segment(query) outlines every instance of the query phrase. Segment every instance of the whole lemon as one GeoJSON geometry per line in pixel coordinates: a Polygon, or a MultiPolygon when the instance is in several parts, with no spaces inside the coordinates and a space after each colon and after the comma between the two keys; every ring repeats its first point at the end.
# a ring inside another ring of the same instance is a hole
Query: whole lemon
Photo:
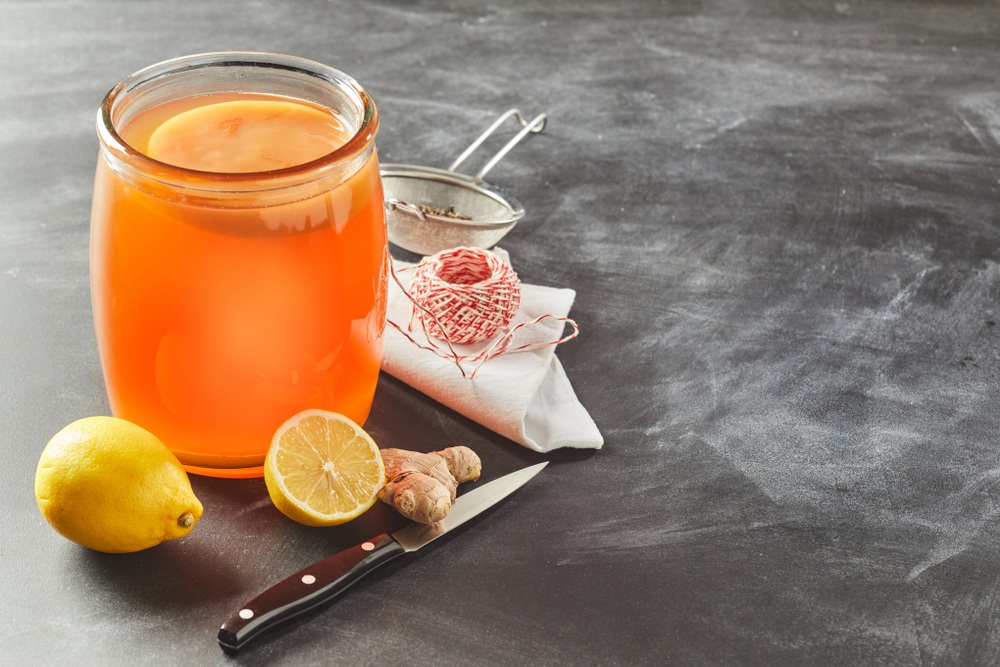
{"type": "Polygon", "coordinates": [[[35,476],[35,495],[42,515],[52,527],[66,538],[97,551],[116,553],[139,551],[188,534],[202,514],[203,507],[194,494],[186,473],[173,453],[155,435],[132,423],[118,418],[98,416],[81,419],[70,424],[53,436],[41,454],[35,476]]]}

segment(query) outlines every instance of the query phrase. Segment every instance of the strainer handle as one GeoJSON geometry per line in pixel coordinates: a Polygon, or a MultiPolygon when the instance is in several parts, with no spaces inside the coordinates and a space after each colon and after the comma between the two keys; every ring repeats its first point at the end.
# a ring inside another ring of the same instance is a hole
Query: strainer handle
{"type": "Polygon", "coordinates": [[[544,129],[546,122],[546,114],[542,113],[528,123],[517,108],[513,108],[504,113],[458,157],[449,167],[449,171],[453,171],[467,158],[506,120],[514,114],[522,128],[475,176],[480,179],[494,166],[517,144],[529,133],[538,133],[544,129]]]}

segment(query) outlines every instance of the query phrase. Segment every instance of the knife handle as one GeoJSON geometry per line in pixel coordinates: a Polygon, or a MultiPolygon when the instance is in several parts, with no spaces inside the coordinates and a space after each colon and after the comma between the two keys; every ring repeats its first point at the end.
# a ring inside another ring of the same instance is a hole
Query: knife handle
{"type": "Polygon", "coordinates": [[[277,583],[249,601],[223,624],[218,634],[218,640],[222,649],[228,653],[235,653],[259,634],[281,623],[313,609],[333,599],[357,581],[380,566],[404,553],[404,548],[387,533],[377,537],[318,562],[277,583]]]}

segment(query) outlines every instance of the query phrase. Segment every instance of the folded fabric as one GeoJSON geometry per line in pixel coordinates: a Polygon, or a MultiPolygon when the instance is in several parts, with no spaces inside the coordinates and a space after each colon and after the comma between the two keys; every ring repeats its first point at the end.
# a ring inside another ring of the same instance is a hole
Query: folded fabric
{"type": "MultiPolygon", "coordinates": [[[[406,336],[392,326],[386,326],[382,364],[383,370],[432,398],[509,439],[539,452],[545,452],[562,447],[601,448],[603,438],[594,422],[577,397],[552,345],[494,356],[482,363],[470,380],[454,362],[419,346],[436,346],[448,352],[445,342],[428,338],[416,318],[411,324],[412,304],[396,283],[389,280],[388,319],[407,331],[406,336]]],[[[553,316],[517,329],[510,350],[533,343],[554,342],[561,338],[565,322],[558,319],[567,317],[575,297],[575,290],[532,285],[521,283],[521,306],[511,324],[512,328],[545,315],[553,316]]],[[[452,346],[459,355],[472,357],[489,347],[493,341],[452,346]]],[[[394,270],[403,287],[408,287],[414,265],[394,260],[394,270]]],[[[496,248],[496,253],[507,259],[506,253],[496,248]]]]}

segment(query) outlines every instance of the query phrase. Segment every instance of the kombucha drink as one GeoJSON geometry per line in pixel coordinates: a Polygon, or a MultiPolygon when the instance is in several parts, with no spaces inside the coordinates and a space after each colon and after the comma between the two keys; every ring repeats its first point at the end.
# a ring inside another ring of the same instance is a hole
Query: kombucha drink
{"type": "Polygon", "coordinates": [[[115,415],[137,423],[162,438],[191,472],[228,477],[256,476],[275,430],[291,415],[308,407],[335,410],[362,424],[367,418],[378,376],[385,316],[388,261],[382,190],[374,147],[336,175],[322,172],[312,180],[299,178],[293,196],[274,197],[270,183],[289,170],[321,160],[347,143],[355,132],[336,113],[311,102],[286,96],[226,92],[179,98],[138,113],[117,131],[126,145],[171,170],[172,186],[147,173],[140,184],[105,156],[98,162],[91,227],[91,284],[96,331],[110,403],[115,415]],[[232,178],[240,186],[222,198],[202,198],[175,184],[188,177],[193,185],[232,178]]]}

